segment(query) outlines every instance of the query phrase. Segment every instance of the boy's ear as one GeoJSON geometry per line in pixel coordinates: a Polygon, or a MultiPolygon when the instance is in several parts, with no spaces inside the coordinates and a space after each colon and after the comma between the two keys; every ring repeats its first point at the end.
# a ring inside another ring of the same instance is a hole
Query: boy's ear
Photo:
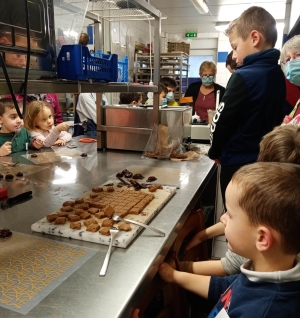
{"type": "Polygon", "coordinates": [[[257,47],[260,44],[262,36],[261,33],[256,30],[252,30],[254,31],[251,31],[250,36],[252,41],[252,45],[253,47],[257,47]]]}
{"type": "Polygon", "coordinates": [[[257,234],[256,247],[258,251],[263,252],[267,251],[268,250],[272,247],[274,240],[272,232],[266,227],[264,226],[259,226],[257,229],[257,234]]]}

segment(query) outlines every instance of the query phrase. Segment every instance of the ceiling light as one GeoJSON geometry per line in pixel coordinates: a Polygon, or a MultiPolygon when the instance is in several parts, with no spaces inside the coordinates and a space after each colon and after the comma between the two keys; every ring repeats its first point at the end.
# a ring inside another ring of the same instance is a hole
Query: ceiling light
{"type": "Polygon", "coordinates": [[[205,14],[209,12],[208,6],[207,5],[205,1],[206,0],[190,0],[190,1],[195,7],[200,14],[205,14]]]}
{"type": "Polygon", "coordinates": [[[229,22],[217,22],[215,25],[215,29],[220,32],[224,32],[228,27],[229,26],[229,22]]]}

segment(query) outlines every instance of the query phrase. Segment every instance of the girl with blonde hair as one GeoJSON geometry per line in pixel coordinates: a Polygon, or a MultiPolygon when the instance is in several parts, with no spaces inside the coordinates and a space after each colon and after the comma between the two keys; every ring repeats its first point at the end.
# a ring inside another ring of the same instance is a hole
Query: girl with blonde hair
{"type": "Polygon", "coordinates": [[[66,131],[70,128],[65,122],[61,123],[54,127],[54,117],[51,109],[47,103],[43,101],[33,101],[28,104],[24,121],[24,125],[30,133],[32,138],[37,140],[41,143],[43,147],[50,147],[54,145],[59,146],[63,146],[72,139],[72,135],[66,131]]]}

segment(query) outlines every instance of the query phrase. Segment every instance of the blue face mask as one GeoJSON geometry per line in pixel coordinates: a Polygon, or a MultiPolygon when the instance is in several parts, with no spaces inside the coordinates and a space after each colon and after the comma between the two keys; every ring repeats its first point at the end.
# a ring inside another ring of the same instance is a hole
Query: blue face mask
{"type": "Polygon", "coordinates": [[[167,105],[167,98],[162,98],[162,102],[161,105],[164,106],[162,105],[167,105]]]}
{"type": "Polygon", "coordinates": [[[211,86],[209,85],[213,84],[214,80],[214,76],[202,76],[201,81],[202,79],[202,83],[206,86],[211,86]]]}
{"type": "Polygon", "coordinates": [[[166,94],[166,98],[168,101],[172,101],[174,98],[174,93],[172,92],[168,92],[167,96],[166,94]]]}
{"type": "Polygon", "coordinates": [[[286,78],[292,83],[298,86],[300,86],[300,59],[294,59],[296,60],[289,61],[286,65],[286,78]]]}

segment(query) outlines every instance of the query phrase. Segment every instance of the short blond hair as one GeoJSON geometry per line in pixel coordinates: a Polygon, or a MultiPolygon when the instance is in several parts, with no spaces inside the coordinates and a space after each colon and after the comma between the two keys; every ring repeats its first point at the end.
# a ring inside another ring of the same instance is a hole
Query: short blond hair
{"type": "Polygon", "coordinates": [[[215,62],[211,61],[204,61],[200,66],[199,71],[200,75],[206,70],[211,70],[214,74],[215,75],[216,75],[217,69],[215,62]]]}
{"type": "Polygon", "coordinates": [[[273,162],[280,162],[300,164],[300,127],[292,125],[286,125],[275,127],[272,131],[265,135],[260,143],[260,150],[258,158],[258,161],[273,162]]]}
{"type": "Polygon", "coordinates": [[[253,6],[246,10],[236,19],[231,22],[225,33],[228,37],[234,30],[238,36],[245,40],[247,39],[250,33],[254,30],[256,30],[262,34],[265,40],[265,42],[269,44],[274,47],[277,40],[277,35],[276,22],[272,15],[267,11],[263,7],[253,6]]]}
{"type": "Polygon", "coordinates": [[[295,164],[271,162],[257,162],[257,163],[246,165],[239,169],[233,176],[231,182],[239,187],[241,191],[237,202],[244,212],[248,216],[249,222],[252,226],[264,225],[272,228],[280,234],[280,242],[283,253],[292,255],[300,252],[300,233],[299,229],[300,219],[300,197],[299,193],[300,185],[300,166],[295,164]]]}
{"type": "Polygon", "coordinates": [[[27,106],[26,113],[24,121],[24,126],[28,131],[37,130],[36,126],[36,122],[39,114],[45,109],[43,108],[49,108],[53,117],[53,111],[49,105],[46,102],[38,100],[37,101],[33,101],[28,104],[27,106]]]}

